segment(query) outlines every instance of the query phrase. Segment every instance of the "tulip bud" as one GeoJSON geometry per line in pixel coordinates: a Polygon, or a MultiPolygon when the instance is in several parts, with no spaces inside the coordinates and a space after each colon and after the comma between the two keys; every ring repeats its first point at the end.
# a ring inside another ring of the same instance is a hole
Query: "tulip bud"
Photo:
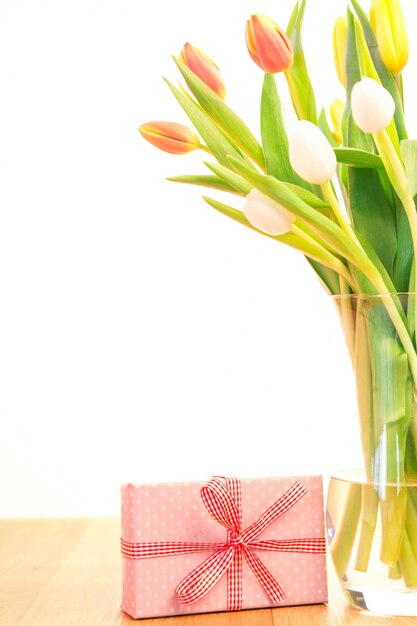
{"type": "Polygon", "coordinates": [[[351,108],[354,119],[359,128],[364,132],[375,134],[385,129],[390,123],[393,117],[395,110],[395,103],[390,93],[376,81],[365,76],[361,81],[356,83],[353,87],[351,95],[351,108]]]}
{"type": "Polygon", "coordinates": [[[218,67],[207,55],[197,48],[192,46],[186,42],[180,54],[180,58],[185,65],[221,98],[224,99],[226,95],[226,87],[218,67]]]}
{"type": "Polygon", "coordinates": [[[252,59],[260,68],[266,72],[274,74],[289,69],[293,63],[294,54],[291,42],[285,33],[278,25],[265,15],[259,14],[251,16],[246,25],[246,32],[245,32],[247,48],[252,59]]]}
{"type": "Polygon", "coordinates": [[[333,33],[333,51],[335,67],[339,80],[343,87],[346,87],[347,80],[346,79],[346,60],[347,38],[347,18],[338,17],[335,23],[333,33]]]}
{"type": "Polygon", "coordinates": [[[173,154],[184,154],[200,148],[201,145],[199,139],[193,130],[181,124],[170,122],[166,122],[154,121],[140,126],[139,130],[143,137],[150,143],[156,147],[166,152],[173,154]]]}
{"type": "Polygon", "coordinates": [[[330,113],[332,121],[333,127],[333,135],[335,139],[338,144],[342,144],[343,141],[341,123],[345,105],[343,101],[339,99],[335,99],[333,103],[330,106],[330,113]]]}
{"type": "Polygon", "coordinates": [[[392,74],[396,75],[400,73],[408,61],[409,51],[409,47],[407,33],[400,3],[398,0],[373,0],[370,11],[370,16],[371,24],[375,34],[383,61],[392,74]]]}
{"type": "Polygon", "coordinates": [[[330,180],[337,168],[337,160],[333,149],[326,137],[316,125],[306,120],[300,120],[290,124],[287,130],[289,143],[289,156],[292,167],[299,176],[312,184],[316,184],[323,185],[330,180]]]}
{"type": "Polygon", "coordinates": [[[269,235],[275,236],[289,232],[295,218],[288,210],[261,192],[254,188],[246,197],[245,203],[243,211],[245,216],[252,226],[261,231],[269,235]]]}

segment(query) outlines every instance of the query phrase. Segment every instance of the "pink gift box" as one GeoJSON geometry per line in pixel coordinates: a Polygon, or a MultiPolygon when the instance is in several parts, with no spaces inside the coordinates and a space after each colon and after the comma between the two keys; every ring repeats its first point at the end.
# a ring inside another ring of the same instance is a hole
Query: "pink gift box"
{"type": "MultiPolygon", "coordinates": [[[[186,483],[126,484],[121,487],[122,507],[123,591],[121,608],[133,618],[143,618],[230,610],[230,571],[223,575],[205,595],[191,604],[184,604],[175,592],[179,584],[222,546],[224,554],[233,542],[231,533],[210,515],[203,501],[201,490],[205,482],[186,483]],[[218,544],[211,549],[184,554],[172,554],[142,558],[154,550],[154,545],[171,547],[174,541],[183,544],[218,544]]],[[[327,601],[326,562],[324,535],[323,493],[321,476],[303,476],[260,479],[242,479],[239,483],[241,506],[241,530],[244,538],[244,531],[256,523],[268,509],[276,512],[294,491],[304,490],[259,533],[259,527],[255,540],[242,550],[241,562],[241,609],[322,603],[327,601]],[[261,563],[261,568],[274,578],[284,597],[273,603],[245,557],[247,548],[261,563]],[[288,540],[298,540],[296,544],[317,546],[311,551],[288,551],[294,542],[288,540]],[[275,543],[286,548],[261,549],[257,547],[275,543]]],[[[235,480],[215,478],[216,483],[233,492],[228,481],[235,480]]],[[[241,546],[230,549],[239,551],[241,546]]]]}

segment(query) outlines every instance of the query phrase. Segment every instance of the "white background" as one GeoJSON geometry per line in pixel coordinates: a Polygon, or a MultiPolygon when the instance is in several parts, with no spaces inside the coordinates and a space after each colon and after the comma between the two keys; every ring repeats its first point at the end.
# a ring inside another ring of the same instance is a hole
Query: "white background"
{"type": "MultiPolygon", "coordinates": [[[[187,40],[206,51],[220,66],[228,87],[228,101],[257,133],[262,74],[247,55],[243,33],[248,14],[264,11],[285,27],[294,2],[162,0],[0,0],[0,506],[1,517],[118,515],[120,483],[201,479],[214,474],[262,476],[309,472],[324,474],[360,463],[353,383],[348,357],[332,304],[303,257],[224,218],[201,201],[201,189],[180,187],[164,180],[169,175],[204,171],[199,153],[179,158],[164,154],[142,141],[136,127],[152,119],[187,121],[161,79],[162,74],[177,82],[178,75],[170,56],[187,40]]],[[[320,106],[343,94],[333,71],[331,38],[334,19],[345,10],[346,0],[309,0],[305,28],[305,47],[320,106]]],[[[417,8],[412,0],[403,0],[408,23],[416,22],[417,8]]],[[[408,109],[415,110],[416,94],[407,82],[408,109]]],[[[416,76],[415,57],[407,73],[416,76]]],[[[278,80],[285,100],[286,85],[278,80]]]]}

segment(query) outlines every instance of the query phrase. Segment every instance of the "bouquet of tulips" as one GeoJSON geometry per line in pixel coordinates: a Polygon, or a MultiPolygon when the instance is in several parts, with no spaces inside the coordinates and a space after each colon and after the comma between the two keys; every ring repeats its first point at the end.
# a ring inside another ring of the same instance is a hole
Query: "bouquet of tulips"
{"type": "Polygon", "coordinates": [[[168,87],[189,118],[195,130],[179,124],[154,121],[139,127],[144,138],[160,149],[177,155],[200,149],[212,157],[205,160],[206,174],[177,176],[169,180],[220,190],[236,200],[230,202],[203,197],[213,208],[241,224],[302,252],[329,294],[335,295],[347,343],[356,371],[364,461],[370,489],[352,492],[342,525],[351,529],[350,538],[336,536],[331,547],[336,567],[342,577],[353,550],[353,538],[358,528],[356,569],[366,572],[378,515],[382,522],[380,561],[388,566],[391,576],[402,577],[408,587],[417,587],[417,495],[400,487],[405,481],[417,478],[417,354],[416,350],[417,278],[414,259],[417,246],[417,140],[408,140],[404,117],[402,70],[408,59],[408,41],[399,0],[373,0],[369,17],[357,0],[351,0],[346,17],[340,17],[335,23],[333,46],[337,74],[346,91],[346,102],[336,100],[330,107],[332,126],[323,109],[319,114],[302,47],[302,29],[306,0],[297,1],[285,33],[270,17],[252,14],[246,25],[246,42],[250,57],[265,72],[261,100],[261,137],[259,141],[236,113],[225,103],[226,87],[216,64],[198,49],[186,43],[179,58],[173,58],[186,84],[179,89],[167,80],[168,87]],[[294,120],[285,119],[274,75],[283,72],[295,111],[294,120]],[[373,296],[379,300],[381,307],[368,305],[373,296]],[[350,306],[352,297],[357,298],[355,307],[350,306]]]}

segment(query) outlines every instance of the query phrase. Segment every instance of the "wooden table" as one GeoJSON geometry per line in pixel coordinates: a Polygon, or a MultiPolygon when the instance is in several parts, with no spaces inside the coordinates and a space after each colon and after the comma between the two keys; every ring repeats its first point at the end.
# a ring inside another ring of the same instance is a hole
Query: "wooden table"
{"type": "Polygon", "coordinates": [[[121,592],[121,561],[119,551],[119,521],[107,519],[71,520],[0,520],[0,626],[119,626],[136,623],[141,626],[335,626],[349,625],[380,626],[386,624],[402,626],[417,624],[417,618],[396,617],[390,618],[371,616],[351,608],[347,605],[334,577],[330,575],[330,605],[322,605],[187,616],[148,619],[139,621],[132,620],[119,609],[121,592]]]}

